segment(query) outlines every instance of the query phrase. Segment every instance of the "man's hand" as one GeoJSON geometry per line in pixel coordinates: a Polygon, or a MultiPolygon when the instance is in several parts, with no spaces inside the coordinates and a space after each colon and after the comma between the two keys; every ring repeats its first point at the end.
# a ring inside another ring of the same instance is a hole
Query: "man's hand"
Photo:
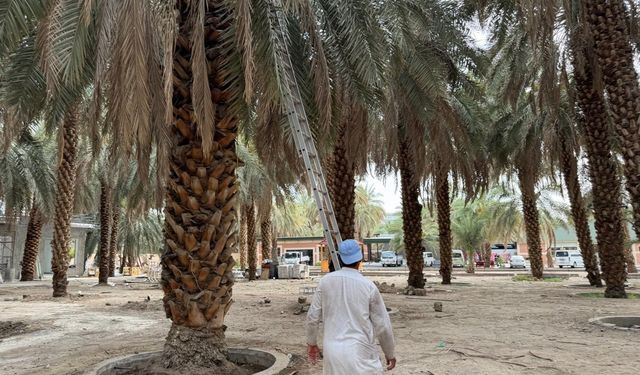
{"type": "Polygon", "coordinates": [[[391,370],[395,368],[396,364],[396,357],[390,359],[386,359],[387,365],[387,370],[391,370]]]}
{"type": "Polygon", "coordinates": [[[308,344],[307,351],[308,358],[309,362],[310,362],[315,365],[317,363],[319,356],[320,351],[318,346],[316,345],[312,345],[308,344]]]}

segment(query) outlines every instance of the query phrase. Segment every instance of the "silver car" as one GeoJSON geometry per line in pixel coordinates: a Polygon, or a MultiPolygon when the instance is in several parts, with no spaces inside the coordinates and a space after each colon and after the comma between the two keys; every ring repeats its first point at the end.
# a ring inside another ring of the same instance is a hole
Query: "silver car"
{"type": "Polygon", "coordinates": [[[510,264],[510,268],[526,268],[526,264],[524,256],[514,255],[512,256],[511,257],[510,264]]]}

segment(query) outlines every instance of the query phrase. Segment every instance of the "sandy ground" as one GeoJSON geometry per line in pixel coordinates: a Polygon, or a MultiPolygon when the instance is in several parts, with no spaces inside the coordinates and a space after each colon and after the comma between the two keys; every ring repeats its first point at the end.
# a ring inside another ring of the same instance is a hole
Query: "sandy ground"
{"type": "MultiPolygon", "coordinates": [[[[640,366],[640,333],[601,328],[587,322],[591,318],[604,315],[640,314],[640,300],[611,300],[582,298],[574,294],[592,290],[574,285],[587,283],[585,278],[577,277],[558,283],[513,282],[509,277],[458,277],[452,286],[431,285],[427,297],[411,297],[398,294],[383,294],[387,306],[398,310],[392,317],[397,344],[398,367],[393,374],[593,374],[638,374],[640,366]],[[435,301],[444,302],[444,312],[438,313],[432,309],[435,301]]],[[[69,284],[70,298],[52,300],[49,282],[0,284],[0,374],[81,374],[103,359],[138,352],[160,350],[169,326],[161,307],[162,292],[149,284],[125,284],[122,279],[116,279],[116,287],[94,287],[95,279],[72,279],[69,284]]],[[[238,282],[234,288],[234,303],[227,321],[229,346],[267,348],[298,356],[305,356],[304,315],[294,315],[301,287],[317,284],[316,280],[276,280],[252,282],[238,282]],[[269,304],[262,303],[265,297],[271,300],[269,304]]],[[[321,374],[321,368],[298,360],[287,374],[321,374]]],[[[403,287],[404,277],[374,277],[403,287]]],[[[640,289],[640,280],[630,280],[632,288],[640,289]]]]}

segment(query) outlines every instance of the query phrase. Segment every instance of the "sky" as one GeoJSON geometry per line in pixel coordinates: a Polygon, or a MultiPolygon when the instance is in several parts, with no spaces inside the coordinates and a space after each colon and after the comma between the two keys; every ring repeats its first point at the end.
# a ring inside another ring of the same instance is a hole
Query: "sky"
{"type": "Polygon", "coordinates": [[[389,174],[383,179],[367,173],[362,184],[370,186],[379,194],[382,201],[386,214],[394,213],[400,211],[401,205],[400,186],[395,174],[389,174]]]}

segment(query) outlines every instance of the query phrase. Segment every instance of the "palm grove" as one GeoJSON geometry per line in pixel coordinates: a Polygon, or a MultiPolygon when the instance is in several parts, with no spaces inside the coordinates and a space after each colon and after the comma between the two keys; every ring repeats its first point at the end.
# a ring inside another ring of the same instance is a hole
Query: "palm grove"
{"type": "Polygon", "coordinates": [[[451,283],[451,251],[454,241],[481,252],[490,240],[513,240],[513,217],[503,205],[484,204],[500,185],[515,186],[534,278],[543,278],[542,240],[548,228],[541,204],[543,189],[561,176],[591,285],[605,285],[605,297],[624,298],[627,268],[634,267],[624,246],[627,215],[640,238],[640,136],[637,120],[640,110],[640,88],[633,61],[638,40],[635,2],[622,0],[546,1],[514,0],[476,1],[252,0],[0,0],[0,109],[4,143],[1,162],[6,174],[0,186],[5,210],[30,216],[22,278],[31,278],[43,221],[53,221],[53,296],[66,296],[70,221],[72,213],[100,210],[100,282],[115,268],[115,253],[136,244],[162,249],[162,283],[166,315],[173,323],[165,344],[164,365],[169,368],[231,366],[225,359],[224,320],[232,305],[234,254],[240,244],[247,247],[251,268],[258,226],[267,244],[279,228],[277,210],[288,199],[292,189],[305,183],[282,106],[286,76],[282,72],[282,43],[287,43],[318,147],[322,153],[330,191],[343,238],[355,237],[364,225],[356,220],[356,181],[370,168],[382,176],[396,172],[400,177],[402,205],[402,240],[409,268],[408,284],[424,288],[422,249],[424,237],[432,237],[440,251],[442,283],[451,283]],[[486,216],[503,219],[484,226],[478,239],[458,224],[486,216]],[[436,209],[434,233],[424,233],[424,203],[436,209]],[[489,45],[480,47],[469,37],[479,20],[487,34],[489,45]],[[590,194],[579,184],[583,155],[588,169],[590,194]],[[163,242],[157,243],[160,216],[164,218],[163,242]],[[593,216],[597,238],[593,244],[588,223],[593,216]],[[280,24],[275,11],[283,10],[285,25],[280,24]]]}

